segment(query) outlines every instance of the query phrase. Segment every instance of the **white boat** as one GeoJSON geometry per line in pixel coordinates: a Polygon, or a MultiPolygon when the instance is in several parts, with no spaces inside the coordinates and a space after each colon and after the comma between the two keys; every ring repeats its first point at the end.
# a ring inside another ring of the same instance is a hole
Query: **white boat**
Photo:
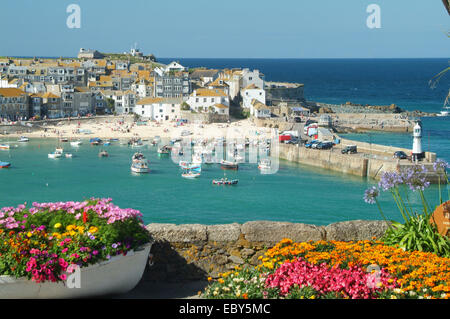
{"type": "Polygon", "coordinates": [[[29,140],[29,138],[22,136],[18,139],[18,142],[28,142],[29,140]]]}
{"type": "Polygon", "coordinates": [[[10,276],[0,276],[0,299],[19,299],[82,298],[126,293],[133,289],[141,279],[148,261],[149,254],[153,243],[150,243],[126,254],[114,256],[107,261],[101,262],[85,267],[79,268],[79,276],[74,273],[74,278],[71,283],[71,277],[65,282],[52,283],[52,282],[37,283],[26,278],[17,278],[10,276]],[[80,279],[77,283],[77,277],[80,279]]]}
{"type": "Polygon", "coordinates": [[[267,170],[271,169],[271,161],[268,159],[262,159],[259,164],[258,167],[258,169],[263,170],[267,170]]]}
{"type": "Polygon", "coordinates": [[[65,156],[67,158],[72,158],[73,157],[71,153],[66,153],[65,156]]]}
{"type": "Polygon", "coordinates": [[[200,175],[202,174],[193,172],[189,172],[187,173],[183,173],[182,176],[183,178],[190,179],[194,179],[200,177],[200,175]]]}
{"type": "Polygon", "coordinates": [[[82,143],[82,141],[80,140],[76,140],[78,141],[74,141],[70,142],[70,145],[73,147],[79,147],[82,143]]]}
{"type": "Polygon", "coordinates": [[[57,158],[61,158],[63,154],[63,149],[59,148],[58,147],[55,151],[55,152],[48,154],[48,158],[52,158],[53,159],[57,158]]]}
{"type": "Polygon", "coordinates": [[[150,171],[150,170],[147,163],[144,161],[133,161],[132,165],[131,166],[131,171],[134,173],[140,173],[138,174],[145,173],[149,173],[150,171]]]}
{"type": "Polygon", "coordinates": [[[450,106],[444,106],[442,111],[438,114],[438,116],[445,117],[450,116],[450,106]]]}
{"type": "Polygon", "coordinates": [[[0,149],[4,149],[9,150],[10,149],[10,145],[8,144],[0,144],[0,149]]]}

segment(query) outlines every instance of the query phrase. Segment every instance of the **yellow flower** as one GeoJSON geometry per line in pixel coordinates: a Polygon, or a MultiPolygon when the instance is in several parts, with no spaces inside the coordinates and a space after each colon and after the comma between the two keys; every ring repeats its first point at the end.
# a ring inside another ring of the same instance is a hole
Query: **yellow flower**
{"type": "Polygon", "coordinates": [[[94,226],[91,226],[89,229],[89,233],[93,234],[97,232],[98,232],[98,228],[94,226]]]}
{"type": "Polygon", "coordinates": [[[68,225],[66,228],[66,230],[70,232],[71,231],[75,229],[76,229],[77,226],[75,225],[68,225]]]}
{"type": "Polygon", "coordinates": [[[31,231],[30,233],[29,231],[27,234],[27,237],[31,237],[32,235],[31,231]]]}
{"type": "Polygon", "coordinates": [[[54,228],[58,228],[57,229],[61,227],[62,226],[61,223],[56,223],[54,226],[54,228]]]}

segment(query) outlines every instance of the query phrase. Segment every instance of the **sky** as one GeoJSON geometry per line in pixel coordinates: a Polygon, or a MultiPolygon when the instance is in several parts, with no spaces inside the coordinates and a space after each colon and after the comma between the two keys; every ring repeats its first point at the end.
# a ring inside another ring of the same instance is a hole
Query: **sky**
{"type": "Polygon", "coordinates": [[[136,45],[145,54],[153,54],[158,58],[178,57],[183,58],[416,58],[449,57],[450,40],[445,33],[450,30],[449,16],[440,0],[276,0],[170,0],[9,0],[1,0],[0,13],[0,56],[24,56],[71,57],[76,56],[80,48],[96,49],[102,52],[127,52],[136,45]],[[80,20],[73,20],[73,11],[66,12],[71,3],[80,7],[80,20]],[[376,12],[366,10],[371,3],[379,7],[379,20],[372,19],[376,12]],[[79,28],[69,28],[67,24],[68,17],[71,22],[80,21],[79,28]],[[380,22],[379,28],[368,28],[367,19],[373,22],[380,22]]]}

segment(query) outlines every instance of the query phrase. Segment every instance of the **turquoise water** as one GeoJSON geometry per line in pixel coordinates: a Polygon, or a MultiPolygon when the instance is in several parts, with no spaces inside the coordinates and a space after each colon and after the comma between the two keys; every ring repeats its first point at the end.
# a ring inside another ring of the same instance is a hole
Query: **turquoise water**
{"type": "MultiPolygon", "coordinates": [[[[141,150],[150,161],[151,174],[134,176],[130,171],[130,160],[136,149],[118,143],[105,147],[111,156],[107,158],[98,158],[99,146],[90,146],[87,140],[78,148],[72,148],[69,143],[64,143],[65,152],[73,153],[73,158],[49,159],[47,154],[54,151],[57,144],[55,140],[33,140],[28,143],[10,143],[18,146],[8,151],[0,151],[0,160],[12,162],[12,168],[0,170],[0,206],[15,206],[24,202],[34,202],[81,200],[92,197],[111,197],[118,206],[139,209],[144,215],[144,222],[217,224],[237,222],[242,223],[253,220],[267,220],[297,222],[324,225],[334,222],[358,219],[381,219],[375,206],[366,204],[362,198],[365,189],[375,181],[358,178],[281,161],[278,173],[273,175],[261,175],[255,164],[242,164],[237,172],[227,171],[226,177],[240,179],[237,186],[215,186],[211,184],[212,179],[225,176],[219,165],[203,165],[202,177],[195,180],[182,179],[180,168],[169,158],[158,158],[155,147],[145,145],[141,150]]],[[[397,220],[401,218],[388,196],[382,196],[382,203],[388,217],[397,220]]],[[[415,204],[419,204],[418,198],[415,204]]]]}

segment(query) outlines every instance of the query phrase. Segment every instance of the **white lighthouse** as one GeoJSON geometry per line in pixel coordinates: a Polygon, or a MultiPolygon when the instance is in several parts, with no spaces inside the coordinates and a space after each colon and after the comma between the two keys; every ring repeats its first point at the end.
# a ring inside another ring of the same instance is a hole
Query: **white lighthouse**
{"type": "Polygon", "coordinates": [[[422,150],[422,129],[421,124],[418,120],[414,126],[413,135],[413,142],[412,159],[413,161],[417,161],[423,159],[424,157],[424,153],[422,150]]]}

